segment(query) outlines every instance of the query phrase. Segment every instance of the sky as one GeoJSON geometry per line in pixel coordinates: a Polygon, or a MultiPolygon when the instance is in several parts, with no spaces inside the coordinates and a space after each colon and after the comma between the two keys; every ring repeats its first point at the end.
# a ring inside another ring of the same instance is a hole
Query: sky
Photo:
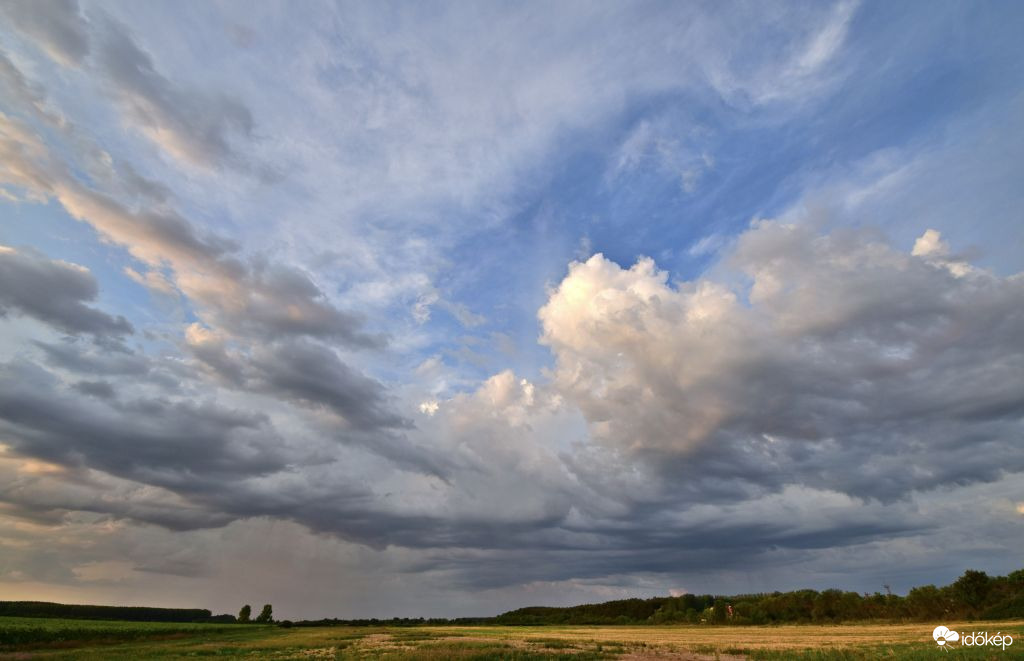
{"type": "Polygon", "coordinates": [[[210,608],[234,614],[243,603],[271,603],[282,618],[492,615],[525,605],[566,605],[636,596],[838,588],[867,592],[949,583],[969,567],[1000,575],[1019,568],[1024,540],[1024,215],[1024,4],[1012,2],[238,2],[0,1],[0,594],[6,599],[210,608]]]}

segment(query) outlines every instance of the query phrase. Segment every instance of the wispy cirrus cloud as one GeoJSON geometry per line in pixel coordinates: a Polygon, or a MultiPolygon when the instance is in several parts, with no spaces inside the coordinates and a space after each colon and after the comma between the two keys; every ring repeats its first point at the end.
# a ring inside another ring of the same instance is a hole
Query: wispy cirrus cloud
{"type": "Polygon", "coordinates": [[[95,9],[91,19],[87,18],[76,0],[60,0],[55,2],[35,3],[17,2],[6,5],[3,11],[17,28],[59,64],[66,67],[92,65],[114,95],[127,123],[135,127],[171,156],[190,165],[210,168],[226,165],[245,166],[236,151],[236,139],[243,143],[252,137],[253,119],[248,109],[236,100],[220,93],[180,86],[162,75],[156,68],[149,54],[140,48],[128,29],[95,9]]]}
{"type": "Polygon", "coordinates": [[[0,10],[19,30],[28,36],[51,57],[65,66],[77,66],[90,53],[90,37],[86,22],[82,16],[77,0],[55,0],[43,3],[23,2],[5,3],[0,10]]]}

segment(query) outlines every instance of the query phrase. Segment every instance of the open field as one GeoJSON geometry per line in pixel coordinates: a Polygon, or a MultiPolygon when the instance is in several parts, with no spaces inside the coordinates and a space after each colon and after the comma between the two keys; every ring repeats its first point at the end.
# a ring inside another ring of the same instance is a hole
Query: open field
{"type": "MultiPolygon", "coordinates": [[[[14,618],[0,618],[0,659],[174,659],[206,657],[233,659],[561,659],[582,661],[592,659],[764,660],[801,659],[935,659],[941,652],[931,638],[931,624],[790,625],[765,627],[664,626],[480,627],[426,627],[404,628],[326,627],[285,629],[276,626],[148,623],[14,618]]],[[[992,659],[1024,658],[1024,622],[946,623],[953,630],[1011,634],[1015,644],[1009,649],[959,647],[947,658],[992,659]]]]}
{"type": "Polygon", "coordinates": [[[119,621],[52,618],[13,617],[0,617],[0,650],[13,646],[18,647],[37,644],[56,644],[115,640],[119,641],[169,636],[205,636],[218,639],[219,634],[237,633],[239,626],[230,624],[119,621]]]}

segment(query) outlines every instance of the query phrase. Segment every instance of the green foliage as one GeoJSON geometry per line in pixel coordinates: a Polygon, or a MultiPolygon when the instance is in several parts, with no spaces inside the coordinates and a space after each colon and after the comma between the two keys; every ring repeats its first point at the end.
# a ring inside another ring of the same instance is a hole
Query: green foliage
{"type": "Polygon", "coordinates": [[[1017,619],[1024,618],[1024,591],[1021,592],[1002,601],[990,607],[981,614],[981,618],[987,620],[1010,619],[1017,619]]]}
{"type": "Polygon", "coordinates": [[[492,620],[495,624],[529,625],[616,624],[661,624],[684,623],[727,624],[836,623],[871,620],[901,621],[905,620],[936,621],[944,619],[981,617],[987,619],[1024,617],[1024,570],[1019,570],[1004,577],[990,577],[982,571],[969,570],[951,585],[940,588],[930,585],[913,588],[906,597],[878,593],[864,594],[833,589],[824,591],[804,590],[731,596],[689,595],[642,600],[632,599],[563,608],[523,608],[503,614],[492,620]],[[733,605],[733,618],[727,616],[727,604],[733,605]]]}
{"type": "Polygon", "coordinates": [[[237,629],[229,625],[193,623],[89,620],[70,618],[44,618],[0,617],[0,650],[6,647],[84,641],[125,641],[190,633],[215,634],[237,629]]]}
{"type": "Polygon", "coordinates": [[[967,570],[951,587],[955,599],[969,608],[973,611],[982,607],[985,603],[991,588],[991,580],[984,571],[967,570]]]}
{"type": "Polygon", "coordinates": [[[494,619],[494,623],[513,625],[554,624],[625,624],[646,621],[658,611],[669,598],[656,598],[644,600],[635,598],[596,604],[590,604],[566,608],[528,607],[505,613],[494,619]]]}
{"type": "Polygon", "coordinates": [[[237,618],[233,615],[227,614],[219,614],[221,615],[212,616],[202,621],[213,623],[235,623],[237,618]]]}
{"type": "Polygon", "coordinates": [[[913,619],[924,620],[936,619],[940,618],[950,611],[953,605],[952,599],[943,591],[933,585],[927,585],[911,589],[905,600],[905,609],[907,616],[913,619]]]}
{"type": "Polygon", "coordinates": [[[152,622],[189,622],[206,621],[211,618],[211,611],[204,609],[180,609],[85,605],[73,605],[33,601],[0,601],[0,616],[75,619],[131,621],[152,622]]]}
{"type": "Polygon", "coordinates": [[[712,608],[712,621],[717,624],[723,624],[727,622],[728,612],[727,613],[728,604],[724,598],[718,598],[712,608]]]}
{"type": "Polygon", "coordinates": [[[270,623],[273,621],[272,614],[272,608],[271,604],[265,604],[262,609],[261,612],[255,621],[258,623],[270,623]]]}
{"type": "Polygon", "coordinates": [[[240,623],[249,623],[251,615],[251,607],[249,604],[245,604],[240,610],[237,620],[240,623]]]}

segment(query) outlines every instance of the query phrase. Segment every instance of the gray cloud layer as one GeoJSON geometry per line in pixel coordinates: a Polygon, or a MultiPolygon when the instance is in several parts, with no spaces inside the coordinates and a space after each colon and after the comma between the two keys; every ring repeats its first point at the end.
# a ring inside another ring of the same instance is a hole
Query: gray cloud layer
{"type": "MultiPolygon", "coordinates": [[[[62,386],[56,376],[25,362],[5,366],[0,415],[14,452],[77,470],[91,470],[171,491],[183,500],[178,514],[88,499],[88,510],[163,525],[202,527],[253,516],[279,517],[378,548],[391,545],[423,551],[416,570],[447,573],[456,584],[486,588],[518,582],[597,578],[620,572],[669,572],[675,566],[721,568],[785,550],[795,553],[927,534],[937,524],[917,511],[909,499],[954,485],[993,481],[1024,469],[1019,449],[1024,325],[1021,277],[998,278],[934,250],[903,254],[869,232],[819,235],[810,228],[762,222],[741,237],[721,265],[741,278],[705,279],[672,287],[648,260],[626,270],[598,256],[573,267],[539,314],[557,363],[550,384],[532,384],[505,371],[475,391],[441,403],[435,416],[395,437],[403,422],[375,404],[384,396],[379,384],[347,371],[330,350],[306,340],[233,355],[203,331],[190,338],[192,350],[233,391],[298,404],[302,410],[335,412],[345,424],[306,419],[312,433],[359,434],[376,459],[360,458],[356,449],[305,452],[262,413],[191,402],[158,383],[161,394],[125,398],[119,375],[142,370],[125,357],[104,364],[94,348],[40,344],[48,361],[66,371],[96,366],[108,379],[62,386]],[[566,445],[576,435],[575,412],[582,414],[590,440],[566,445]],[[509,569],[529,555],[529,567],[509,569]]],[[[58,488],[44,501],[26,491],[16,502],[36,513],[62,507],[58,488]]],[[[207,386],[194,374],[178,382],[183,394],[207,386]]],[[[82,507],[83,487],[63,507],[82,507]]]]}
{"type": "Polygon", "coordinates": [[[82,397],[60,387],[51,374],[31,364],[15,362],[4,365],[1,374],[0,414],[17,450],[44,460],[72,467],[87,466],[115,475],[165,487],[189,488],[194,484],[209,489],[209,484],[235,476],[249,476],[283,468],[283,463],[276,456],[273,439],[261,435],[267,420],[257,414],[231,410],[214,404],[197,404],[154,398],[119,399],[82,397]]]}
{"type": "Polygon", "coordinates": [[[252,136],[253,120],[248,108],[228,96],[178,86],[156,71],[150,56],[139,47],[124,27],[108,25],[104,41],[97,53],[96,63],[109,78],[113,89],[120,99],[124,111],[151,140],[176,157],[195,165],[210,167],[226,164],[242,166],[234,146],[236,137],[243,142],[252,136]]]}
{"type": "Polygon", "coordinates": [[[49,0],[45,2],[16,1],[3,3],[0,10],[19,30],[28,36],[52,57],[65,66],[77,65],[89,54],[90,48],[89,34],[79,8],[77,0],[49,0]]]}
{"type": "Polygon", "coordinates": [[[98,297],[99,290],[95,278],[83,267],[65,262],[51,260],[37,251],[29,249],[20,250],[0,245],[0,317],[12,311],[32,317],[72,334],[86,333],[96,336],[119,336],[133,333],[132,325],[123,317],[113,317],[87,305],[98,297]]]}

